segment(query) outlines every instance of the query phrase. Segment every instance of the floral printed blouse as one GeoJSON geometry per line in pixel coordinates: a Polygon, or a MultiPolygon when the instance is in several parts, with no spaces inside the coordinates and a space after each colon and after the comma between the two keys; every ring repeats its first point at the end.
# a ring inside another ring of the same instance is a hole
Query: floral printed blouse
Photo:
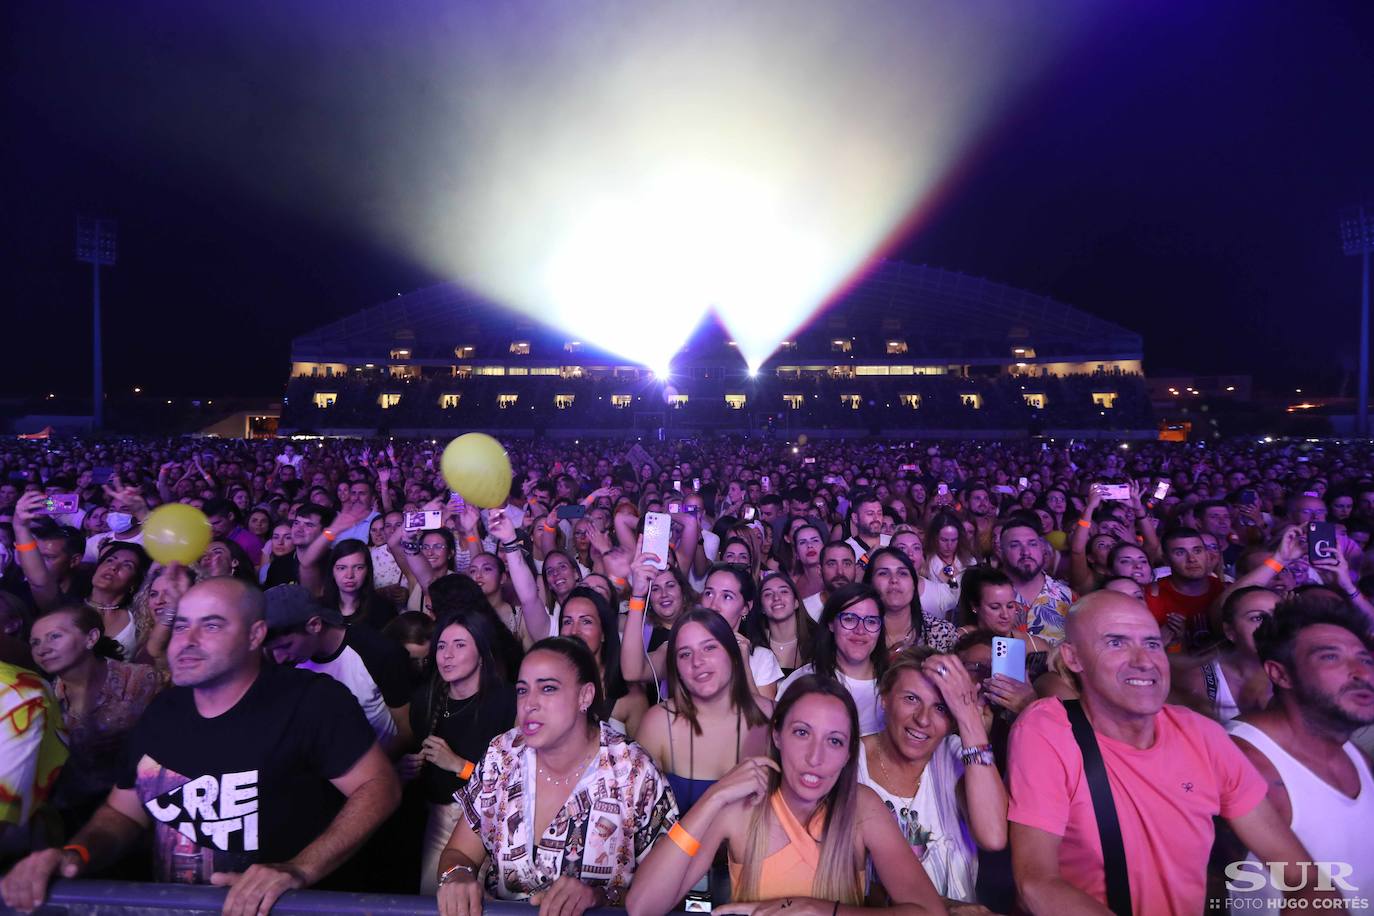
{"type": "Polygon", "coordinates": [[[669,786],[647,753],[603,722],[600,726],[600,750],[538,841],[530,835],[538,786],[535,751],[526,745],[518,728],[495,738],[469,781],[454,796],[472,830],[481,839],[492,863],[486,877],[486,892],[499,899],[523,899],[550,886],[562,875],[602,889],[610,906],[621,906],[638,863],[648,852],[654,841],[677,821],[678,810],[669,786]]]}

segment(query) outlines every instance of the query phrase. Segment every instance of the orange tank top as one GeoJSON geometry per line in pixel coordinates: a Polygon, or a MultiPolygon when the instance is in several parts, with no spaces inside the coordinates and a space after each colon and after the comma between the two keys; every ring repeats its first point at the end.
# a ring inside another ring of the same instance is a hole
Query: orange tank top
{"type": "MultiPolygon", "coordinates": [[[[812,822],[813,831],[805,829],[784,802],[779,792],[774,792],[770,799],[773,812],[787,836],[788,843],[764,859],[761,864],[756,900],[760,901],[791,897],[812,897],[814,880],[819,867],[820,845],[819,835],[824,817],[819,810],[812,822]]],[[[743,866],[731,859],[728,863],[732,889],[739,886],[743,866]]],[[[737,896],[733,900],[740,902],[737,896]]]]}

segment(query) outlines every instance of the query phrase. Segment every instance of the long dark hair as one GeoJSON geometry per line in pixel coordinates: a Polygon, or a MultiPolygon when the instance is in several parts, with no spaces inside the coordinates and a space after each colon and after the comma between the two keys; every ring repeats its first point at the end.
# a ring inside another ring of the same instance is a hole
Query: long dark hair
{"type": "Polygon", "coordinates": [[[604,691],[598,673],[596,659],[583,641],[574,637],[550,636],[536,642],[530,647],[527,657],[539,651],[548,651],[562,656],[568,660],[576,672],[578,685],[591,683],[594,688],[593,702],[589,706],[586,713],[588,724],[594,726],[598,724],[603,717],[602,708],[605,703],[604,691]]]}
{"type": "Polygon", "coordinates": [[[863,582],[871,586],[876,572],[876,560],[885,557],[892,557],[907,569],[912,579],[913,594],[910,606],[911,620],[917,643],[925,644],[927,636],[927,626],[924,613],[920,603],[919,574],[909,557],[897,547],[885,546],[874,550],[866,567],[863,582]]]}
{"type": "Polygon", "coordinates": [[[577,558],[569,551],[562,549],[549,550],[544,558],[540,573],[540,578],[544,586],[550,610],[555,603],[560,602],[549,583],[547,574],[548,560],[555,555],[561,556],[569,562],[573,573],[575,577],[574,588],[576,588],[576,582],[581,580],[581,567],[577,558]]]}
{"type": "Polygon", "coordinates": [[[39,615],[35,622],[60,615],[67,615],[71,617],[74,626],[83,634],[96,630],[100,634],[91,651],[97,658],[119,660],[123,660],[123,648],[121,644],[107,635],[103,618],[98,612],[84,604],[69,604],[56,607],[39,615]]]}
{"type": "Polygon", "coordinates": [[[760,579],[757,597],[750,607],[741,625],[741,630],[753,646],[771,649],[768,627],[768,618],[763,606],[762,593],[767,584],[775,580],[782,582],[792,593],[796,607],[794,613],[797,631],[799,664],[804,664],[812,659],[815,635],[815,624],[803,605],[795,584],[787,573],[780,571],[771,571],[764,574],[760,579]]]}
{"type": "MultiPolygon", "coordinates": [[[[599,663],[604,679],[606,709],[602,718],[608,718],[615,702],[628,693],[629,689],[623,678],[620,667],[621,645],[618,611],[598,592],[588,587],[578,586],[569,593],[563,605],[563,613],[566,613],[567,605],[577,598],[591,601],[596,609],[602,632],[602,643],[599,655],[599,663]]],[[[562,618],[558,622],[561,631],[562,618]]]]}
{"type": "MultiPolygon", "coordinates": [[[[860,741],[857,707],[848,690],[836,680],[813,674],[801,677],[791,685],[775,705],[771,724],[769,757],[779,766],[777,771],[767,770],[768,795],[777,790],[783,765],[775,736],[783,731],[789,711],[805,696],[821,693],[843,703],[850,726],[849,757],[819,809],[824,815],[819,863],[812,884],[812,894],[818,898],[853,905],[862,904],[862,891],[855,868],[854,826],[858,803],[858,760],[860,741]]],[[[754,807],[740,881],[733,897],[740,902],[759,900],[759,882],[768,845],[770,819],[775,817],[770,804],[761,804],[754,807]]]]}
{"type": "Polygon", "coordinates": [[[513,683],[517,676],[524,653],[523,645],[502,622],[479,586],[469,576],[450,573],[435,580],[429,587],[429,594],[435,617],[441,620],[458,611],[467,611],[487,618],[492,625],[492,643],[495,656],[502,664],[508,680],[513,683]]]}
{"type": "Polygon", "coordinates": [[[767,718],[758,707],[748,686],[747,670],[735,635],[721,616],[713,611],[697,608],[680,616],[672,628],[667,645],[667,679],[669,696],[673,699],[677,713],[688,721],[695,734],[702,735],[702,729],[696,717],[696,708],[690,692],[686,690],[679,674],[676,656],[679,633],[687,623],[697,623],[704,627],[720,644],[730,660],[732,669],[730,696],[732,706],[742,714],[751,727],[766,724],[767,718]]]}
{"type": "Polygon", "coordinates": [[[130,553],[135,558],[136,566],[134,575],[130,582],[127,592],[119,601],[119,608],[130,608],[152,564],[151,559],[143,547],[136,543],[110,540],[102,547],[91,576],[84,577],[84,589],[86,598],[90,594],[94,570],[114,554],[121,551],[130,553]]]}
{"type": "MultiPolygon", "coordinates": [[[[873,600],[881,618],[885,617],[885,610],[877,592],[870,584],[860,582],[844,586],[832,594],[825,603],[818,624],[811,667],[815,674],[832,679],[838,679],[838,663],[835,637],[830,625],[845,611],[864,600],[873,600]]],[[[874,678],[880,680],[887,666],[885,621],[880,627],[871,657],[874,669],[874,678]]]]}
{"type": "Polygon", "coordinates": [[[437,647],[443,633],[448,627],[456,625],[467,631],[477,652],[479,667],[478,696],[489,696],[505,682],[503,666],[497,661],[494,650],[494,636],[493,625],[489,618],[480,613],[468,610],[455,610],[446,614],[435,623],[431,637],[428,658],[430,681],[428,694],[428,710],[429,734],[434,734],[440,712],[444,705],[443,700],[448,685],[444,682],[437,669],[437,647]]]}
{"type": "Polygon", "coordinates": [[[1004,571],[987,566],[980,565],[967,568],[961,576],[958,601],[961,624],[968,625],[977,625],[977,607],[981,603],[984,591],[990,587],[1002,586],[1011,587],[1013,583],[1004,571]]]}
{"type": "Polygon", "coordinates": [[[328,552],[325,561],[325,572],[322,603],[333,608],[339,608],[341,595],[333,574],[333,569],[336,563],[345,558],[356,554],[364,557],[366,571],[364,580],[358,594],[358,612],[362,613],[375,593],[374,582],[374,573],[371,550],[362,540],[350,538],[335,543],[328,552]]]}

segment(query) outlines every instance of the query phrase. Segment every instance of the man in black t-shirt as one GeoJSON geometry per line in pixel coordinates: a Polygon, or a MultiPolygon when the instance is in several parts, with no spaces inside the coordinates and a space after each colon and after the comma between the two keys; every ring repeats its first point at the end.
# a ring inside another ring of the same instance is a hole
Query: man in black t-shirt
{"type": "Polygon", "coordinates": [[[116,861],[152,827],[155,875],[162,881],[230,886],[225,912],[267,913],[283,892],[315,884],[347,860],[400,803],[398,779],[351,694],[332,679],[296,669],[263,667],[262,647],[266,634],[262,593],[242,581],[225,577],[207,580],[189,590],[178,605],[168,655],[175,687],[157,696],[126,741],[126,765],[108,799],[67,847],[36,852],[17,864],[0,883],[0,895],[9,906],[27,910],[42,903],[55,872],[71,878],[116,861]]]}

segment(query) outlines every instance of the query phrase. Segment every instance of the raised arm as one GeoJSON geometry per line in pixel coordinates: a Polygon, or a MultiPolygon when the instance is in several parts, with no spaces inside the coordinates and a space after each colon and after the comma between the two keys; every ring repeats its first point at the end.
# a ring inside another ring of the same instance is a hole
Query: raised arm
{"type": "Polygon", "coordinates": [[[48,610],[56,606],[60,598],[58,580],[48,571],[30,527],[46,501],[42,492],[32,491],[21,496],[16,505],[13,517],[13,524],[15,535],[15,548],[21,568],[27,581],[36,605],[42,610],[48,610]]]}
{"type": "MultiPolygon", "coordinates": [[[[645,554],[640,554],[635,557],[630,569],[631,596],[621,644],[621,674],[628,683],[642,683],[654,680],[654,671],[664,672],[663,664],[655,665],[646,655],[643,634],[648,596],[651,589],[652,577],[657,570],[652,562],[658,558],[645,554]]],[[[666,646],[659,649],[666,656],[666,646]]]]}
{"type": "Polygon", "coordinates": [[[1093,515],[1102,502],[1102,492],[1100,484],[1093,484],[1090,488],[1089,496],[1080,520],[1074,527],[1069,538],[1070,560],[1070,583],[1075,592],[1082,594],[1092,591],[1096,584],[1095,578],[1088,564],[1087,551],[1091,536],[1093,515]]]}
{"type": "Polygon", "coordinates": [[[537,583],[520,545],[513,524],[503,511],[498,509],[488,513],[489,530],[498,543],[525,622],[527,632],[534,642],[551,634],[551,618],[540,599],[537,583]]]}

